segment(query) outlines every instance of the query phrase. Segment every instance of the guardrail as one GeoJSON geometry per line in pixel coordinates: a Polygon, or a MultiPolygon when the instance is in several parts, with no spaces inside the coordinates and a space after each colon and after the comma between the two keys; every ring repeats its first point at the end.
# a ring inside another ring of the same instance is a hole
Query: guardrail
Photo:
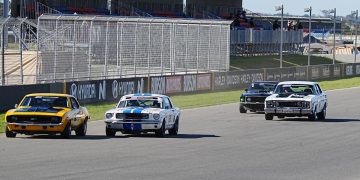
{"type": "Polygon", "coordinates": [[[0,102],[2,103],[0,111],[5,111],[13,107],[15,104],[20,102],[22,97],[29,93],[67,93],[75,96],[82,103],[90,103],[112,101],[117,101],[122,95],[134,93],[142,93],[147,92],[171,95],[178,94],[200,93],[210,91],[217,91],[235,89],[242,89],[247,87],[251,82],[264,80],[275,81],[300,80],[318,81],[319,80],[343,78],[360,75],[360,63],[355,64],[320,65],[282,68],[264,69],[260,69],[241,71],[218,72],[198,74],[171,75],[167,76],[144,77],[100,80],[71,82],[44,84],[12,86],[0,86],[0,102]],[[10,96],[6,96],[7,92],[12,92],[10,96]]]}

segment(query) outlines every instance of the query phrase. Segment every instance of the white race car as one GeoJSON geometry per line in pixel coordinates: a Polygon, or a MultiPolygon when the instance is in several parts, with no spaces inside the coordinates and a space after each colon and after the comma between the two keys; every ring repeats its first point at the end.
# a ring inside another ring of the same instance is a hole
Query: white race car
{"type": "Polygon", "coordinates": [[[155,132],[156,136],[160,137],[164,137],[167,129],[170,135],[177,135],[179,127],[180,110],[172,105],[173,104],[168,96],[156,94],[129,94],[131,95],[126,95],[121,98],[115,109],[111,109],[105,113],[106,135],[110,137],[114,136],[118,130],[124,134],[138,134],[144,132],[155,132]]]}
{"type": "Polygon", "coordinates": [[[319,119],[322,120],[326,118],[326,111],[328,103],[326,94],[322,91],[318,83],[314,82],[300,81],[288,81],[279,83],[275,89],[274,93],[270,96],[266,98],[265,103],[265,120],[273,120],[274,115],[279,117],[277,118],[292,117],[296,117],[307,116],[309,120],[315,120],[319,119]]]}

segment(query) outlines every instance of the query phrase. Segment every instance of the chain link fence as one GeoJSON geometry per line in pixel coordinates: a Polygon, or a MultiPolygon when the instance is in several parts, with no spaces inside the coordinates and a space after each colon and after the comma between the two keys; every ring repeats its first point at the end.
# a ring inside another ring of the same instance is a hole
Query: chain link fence
{"type": "Polygon", "coordinates": [[[217,20],[196,20],[174,19],[116,17],[94,16],[78,16],[44,15],[39,18],[38,27],[38,44],[37,79],[39,83],[61,81],[65,80],[70,81],[88,79],[86,80],[160,75],[217,71],[225,71],[229,69],[230,22],[217,20]]]}

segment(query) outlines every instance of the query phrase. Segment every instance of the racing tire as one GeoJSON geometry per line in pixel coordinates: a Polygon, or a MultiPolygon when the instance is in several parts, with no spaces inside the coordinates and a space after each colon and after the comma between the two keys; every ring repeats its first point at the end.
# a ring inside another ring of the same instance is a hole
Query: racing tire
{"type": "Polygon", "coordinates": [[[324,107],[324,109],[319,113],[317,117],[318,117],[319,120],[325,120],[326,118],[326,110],[327,112],[326,107],[324,107]]]}
{"type": "Polygon", "coordinates": [[[239,108],[240,113],[246,113],[247,111],[241,104],[239,108]]]}
{"type": "Polygon", "coordinates": [[[165,125],[165,121],[164,119],[161,127],[161,128],[156,131],[155,134],[157,137],[165,137],[165,131],[166,133],[165,125]]]}
{"type": "Polygon", "coordinates": [[[72,138],[71,137],[71,121],[69,121],[61,134],[62,137],[66,139],[72,138]]]}
{"type": "Polygon", "coordinates": [[[79,127],[78,128],[75,132],[76,136],[86,136],[87,128],[87,120],[85,120],[85,122],[79,127]]]}
{"type": "Polygon", "coordinates": [[[308,120],[312,121],[316,121],[318,119],[316,111],[312,113],[313,114],[308,115],[308,120]]]}
{"type": "Polygon", "coordinates": [[[6,127],[6,137],[9,138],[15,138],[16,137],[16,133],[15,133],[8,129],[10,128],[6,127]]]}
{"type": "Polygon", "coordinates": [[[116,133],[117,132],[112,129],[106,127],[106,136],[109,137],[115,137],[116,133]]]}
{"type": "Polygon", "coordinates": [[[179,125],[179,121],[177,118],[176,121],[174,124],[173,128],[168,130],[170,135],[177,135],[178,133],[179,125]]]}
{"type": "Polygon", "coordinates": [[[273,120],[274,116],[271,114],[265,114],[265,119],[268,120],[273,120]]]}

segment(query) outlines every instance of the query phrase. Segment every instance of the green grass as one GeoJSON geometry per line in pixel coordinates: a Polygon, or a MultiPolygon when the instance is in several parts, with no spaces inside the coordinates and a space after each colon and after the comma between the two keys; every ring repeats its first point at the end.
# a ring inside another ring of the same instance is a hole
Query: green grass
{"type": "MultiPolygon", "coordinates": [[[[249,69],[270,68],[278,68],[280,65],[280,61],[279,56],[272,55],[270,56],[258,56],[246,57],[232,56],[230,59],[230,66],[235,68],[230,69],[232,70],[236,70],[236,68],[245,69],[243,70],[249,69]]],[[[305,55],[286,55],[284,56],[283,57],[283,67],[304,66],[306,66],[308,62],[307,58],[309,58],[305,55]]],[[[311,59],[311,65],[328,64],[332,64],[333,60],[329,58],[324,57],[312,56],[311,59]]],[[[336,63],[341,63],[337,61],[336,61],[336,63]]]]}
{"type": "MultiPolygon", "coordinates": [[[[186,109],[198,107],[202,107],[214,105],[225,104],[239,102],[239,97],[243,90],[234,90],[230,91],[218,92],[213,92],[200,94],[184,95],[180,95],[172,96],[173,103],[178,107],[182,109],[186,109]]],[[[329,90],[345,88],[356,87],[360,87],[360,77],[355,77],[351,78],[325,81],[319,82],[323,90],[329,90]]],[[[116,102],[112,102],[110,103],[101,103],[89,104],[85,105],[89,111],[93,120],[102,120],[105,112],[110,109],[115,107],[116,102]]],[[[4,112],[0,116],[0,132],[3,132],[4,128],[4,112]]]]}

